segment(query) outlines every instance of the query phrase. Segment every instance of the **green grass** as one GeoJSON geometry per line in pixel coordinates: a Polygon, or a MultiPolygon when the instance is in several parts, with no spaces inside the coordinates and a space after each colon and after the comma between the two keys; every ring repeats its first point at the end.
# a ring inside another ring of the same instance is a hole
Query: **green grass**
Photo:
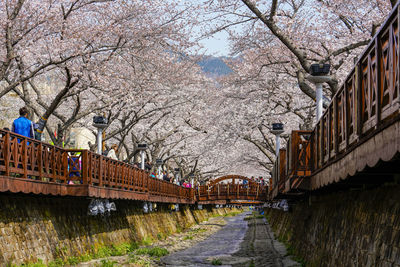
{"type": "Polygon", "coordinates": [[[179,226],[177,226],[176,231],[176,233],[181,233],[182,232],[182,228],[179,226]]]}
{"type": "Polygon", "coordinates": [[[158,247],[155,247],[151,248],[142,248],[136,249],[133,253],[137,255],[148,255],[152,257],[161,257],[166,255],[169,253],[167,249],[158,247]]]}
{"type": "Polygon", "coordinates": [[[202,233],[207,231],[207,229],[201,228],[197,228],[195,229],[189,230],[189,232],[195,234],[202,233]]]}
{"type": "Polygon", "coordinates": [[[193,238],[193,236],[191,235],[187,235],[189,236],[186,236],[182,239],[185,240],[192,240],[193,238]]]}
{"type": "Polygon", "coordinates": [[[229,212],[223,215],[225,217],[229,217],[238,216],[236,215],[243,213],[241,212],[229,212]]]}
{"type": "MultiPolygon", "coordinates": [[[[40,259],[36,262],[29,263],[25,263],[19,266],[23,267],[46,267],[47,265],[43,263],[44,262],[40,259]]],[[[14,266],[16,265],[12,265],[10,266],[14,266]]]]}
{"type": "Polygon", "coordinates": [[[48,264],[48,267],[61,267],[65,265],[64,261],[60,258],[57,259],[53,261],[48,264]]]}
{"type": "Polygon", "coordinates": [[[147,236],[143,238],[141,242],[141,245],[148,246],[150,245],[155,241],[150,237],[147,236]]]}
{"type": "Polygon", "coordinates": [[[66,263],[69,265],[75,265],[79,263],[80,261],[79,257],[71,256],[72,257],[68,257],[66,263]]]}
{"type": "MultiPolygon", "coordinates": [[[[113,245],[109,247],[101,247],[92,253],[78,256],[72,256],[65,258],[59,258],[45,265],[41,259],[37,262],[29,263],[25,263],[19,266],[22,267],[61,267],[67,265],[75,265],[81,262],[86,262],[92,260],[92,259],[105,258],[112,256],[118,256],[125,255],[139,248],[139,245],[135,242],[130,243],[124,243],[117,245],[113,245]]],[[[107,263],[107,262],[103,264],[110,264],[108,265],[100,265],[103,266],[113,266],[111,262],[107,263]]],[[[14,267],[18,265],[16,265],[10,265],[14,267]]]]}
{"type": "Polygon", "coordinates": [[[136,255],[132,254],[131,255],[130,253],[128,262],[137,265],[144,267],[150,267],[150,262],[145,260],[146,259],[143,259],[136,255]]]}
{"type": "Polygon", "coordinates": [[[213,265],[222,265],[222,261],[219,259],[213,259],[211,263],[213,265]]]}
{"type": "Polygon", "coordinates": [[[166,236],[162,233],[157,233],[157,239],[160,240],[165,240],[166,238],[166,236]]]}
{"type": "Polygon", "coordinates": [[[113,267],[118,263],[115,261],[105,260],[101,260],[101,265],[99,266],[104,267],[113,267]]]}

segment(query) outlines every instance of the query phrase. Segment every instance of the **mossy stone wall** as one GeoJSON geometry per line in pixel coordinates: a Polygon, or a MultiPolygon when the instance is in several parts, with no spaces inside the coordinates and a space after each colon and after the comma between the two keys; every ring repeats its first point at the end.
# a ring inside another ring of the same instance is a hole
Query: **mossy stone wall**
{"type": "Polygon", "coordinates": [[[400,185],[391,185],[368,190],[339,192],[315,196],[310,199],[305,199],[292,205],[289,212],[273,209],[267,209],[266,214],[269,222],[277,237],[289,246],[289,251],[305,261],[307,266],[400,266],[400,185]]]}
{"type": "Polygon", "coordinates": [[[53,197],[0,193],[0,267],[10,263],[19,264],[26,262],[34,262],[40,259],[46,262],[59,258],[89,254],[101,247],[136,241],[153,240],[187,228],[198,222],[205,220],[215,213],[225,214],[229,209],[214,209],[193,210],[188,206],[180,206],[180,212],[171,211],[167,205],[159,204],[156,212],[144,214],[142,210],[142,202],[123,200],[114,201],[118,210],[111,213],[111,216],[87,216],[87,209],[91,199],[79,198],[53,197]]]}

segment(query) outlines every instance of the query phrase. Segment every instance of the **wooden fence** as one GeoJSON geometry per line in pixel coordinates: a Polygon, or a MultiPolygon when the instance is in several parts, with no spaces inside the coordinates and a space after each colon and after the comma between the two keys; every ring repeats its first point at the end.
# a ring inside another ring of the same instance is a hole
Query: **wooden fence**
{"type": "Polygon", "coordinates": [[[384,24],[359,58],[354,67],[332,99],[331,103],[312,131],[293,131],[289,140],[284,162],[282,159],[276,161],[273,173],[273,188],[271,188],[271,197],[275,197],[280,193],[286,193],[294,189],[299,189],[305,178],[316,174],[332,163],[338,161],[363,143],[399,120],[400,94],[399,90],[400,86],[399,57],[400,52],[399,39],[399,4],[397,4],[384,24]]]}

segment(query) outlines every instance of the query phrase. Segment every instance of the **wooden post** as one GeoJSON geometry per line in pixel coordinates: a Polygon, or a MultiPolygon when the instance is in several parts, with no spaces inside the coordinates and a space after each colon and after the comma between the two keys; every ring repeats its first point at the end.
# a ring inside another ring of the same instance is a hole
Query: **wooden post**
{"type": "Polygon", "coordinates": [[[23,151],[23,155],[22,159],[23,163],[23,177],[26,178],[28,177],[27,172],[27,162],[28,164],[27,151],[28,148],[27,143],[27,138],[24,138],[22,143],[23,151]]]}
{"type": "Polygon", "coordinates": [[[218,199],[220,196],[220,188],[218,183],[217,185],[217,191],[218,199]]]}
{"type": "Polygon", "coordinates": [[[360,60],[356,66],[355,69],[356,78],[354,91],[352,92],[354,93],[353,98],[353,113],[357,116],[353,117],[354,122],[353,120],[354,132],[355,130],[357,136],[360,136],[362,131],[362,108],[364,104],[365,103],[362,103],[363,99],[362,92],[362,68],[361,64],[362,60],[360,60]]]}
{"type": "MultiPolygon", "coordinates": [[[[93,159],[92,155],[88,150],[87,155],[86,163],[87,167],[87,183],[92,185],[93,183],[93,166],[93,159]]],[[[84,151],[81,152],[82,162],[82,174],[83,172],[83,153],[84,151]]]]}
{"type": "Polygon", "coordinates": [[[4,137],[4,152],[5,170],[5,176],[10,176],[10,133],[8,132],[7,131],[4,137]]]}
{"type": "MultiPolygon", "coordinates": [[[[64,182],[67,182],[69,177],[69,171],[68,164],[69,166],[68,159],[68,152],[65,150],[63,150],[62,155],[62,168],[61,166],[64,176],[63,174],[63,178],[64,182]]],[[[72,158],[71,159],[71,165],[76,164],[72,158]]],[[[73,168],[72,165],[71,168],[73,168]]],[[[72,172],[72,169],[71,170],[72,172]]]]}
{"type": "Polygon", "coordinates": [[[145,172],[145,187],[147,192],[148,192],[149,184],[149,178],[150,180],[149,175],[149,173],[145,172]]]}
{"type": "Polygon", "coordinates": [[[334,100],[332,113],[333,119],[333,127],[332,131],[333,137],[332,139],[333,143],[333,148],[334,154],[335,156],[338,152],[338,122],[339,124],[338,115],[338,111],[337,100],[337,96],[334,100]]]}
{"type": "Polygon", "coordinates": [[[55,146],[51,146],[51,155],[49,159],[50,162],[49,163],[51,167],[52,171],[52,174],[51,174],[53,182],[56,181],[56,159],[55,146]]]}
{"type": "MultiPolygon", "coordinates": [[[[382,51],[379,40],[378,35],[375,40],[375,47],[376,67],[376,75],[375,80],[376,78],[376,84],[375,88],[376,92],[375,106],[376,112],[375,110],[376,117],[376,121],[375,126],[376,128],[380,124],[381,118],[381,95],[384,93],[380,90],[382,89],[383,91],[383,85],[381,85],[382,81],[381,80],[381,70],[382,72],[381,59],[382,51]]],[[[393,69],[395,67],[393,66],[389,66],[389,69],[393,69]]]]}
{"type": "Polygon", "coordinates": [[[82,183],[86,185],[87,184],[89,184],[88,177],[88,171],[89,159],[88,150],[83,150],[81,153],[82,160],[81,173],[82,179],[82,183]]]}
{"type": "Polygon", "coordinates": [[[43,180],[43,146],[41,141],[38,146],[38,166],[39,176],[39,180],[43,180]]]}
{"type": "Polygon", "coordinates": [[[103,167],[102,160],[101,156],[98,156],[98,161],[99,161],[98,165],[99,171],[98,169],[98,174],[99,186],[103,186],[103,176],[102,178],[103,171],[103,167]]]}
{"type": "MultiPolygon", "coordinates": [[[[342,100],[343,112],[344,112],[342,117],[343,123],[342,122],[343,132],[343,138],[345,141],[345,148],[349,147],[348,146],[349,140],[349,116],[354,116],[349,112],[350,110],[350,103],[348,103],[350,97],[349,94],[348,89],[346,84],[345,83],[343,99],[342,100]]],[[[356,86],[357,69],[357,65],[355,68],[355,72],[353,77],[352,86],[351,86],[353,91],[355,91],[353,86],[356,86]]],[[[353,128],[354,134],[356,131],[355,124],[353,124],[353,128]]],[[[355,112],[355,110],[352,111],[355,112]]]]}

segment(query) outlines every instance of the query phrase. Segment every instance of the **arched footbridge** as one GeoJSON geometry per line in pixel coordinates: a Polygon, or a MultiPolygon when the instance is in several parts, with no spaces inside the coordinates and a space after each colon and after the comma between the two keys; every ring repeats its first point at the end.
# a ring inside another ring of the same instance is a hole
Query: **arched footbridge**
{"type": "Polygon", "coordinates": [[[231,204],[237,204],[241,203],[246,204],[256,204],[261,203],[266,200],[267,187],[263,186],[260,184],[246,177],[237,175],[226,175],[228,176],[223,176],[216,179],[212,180],[209,184],[200,186],[196,189],[196,199],[199,203],[203,203],[208,204],[208,203],[231,204]]]}

